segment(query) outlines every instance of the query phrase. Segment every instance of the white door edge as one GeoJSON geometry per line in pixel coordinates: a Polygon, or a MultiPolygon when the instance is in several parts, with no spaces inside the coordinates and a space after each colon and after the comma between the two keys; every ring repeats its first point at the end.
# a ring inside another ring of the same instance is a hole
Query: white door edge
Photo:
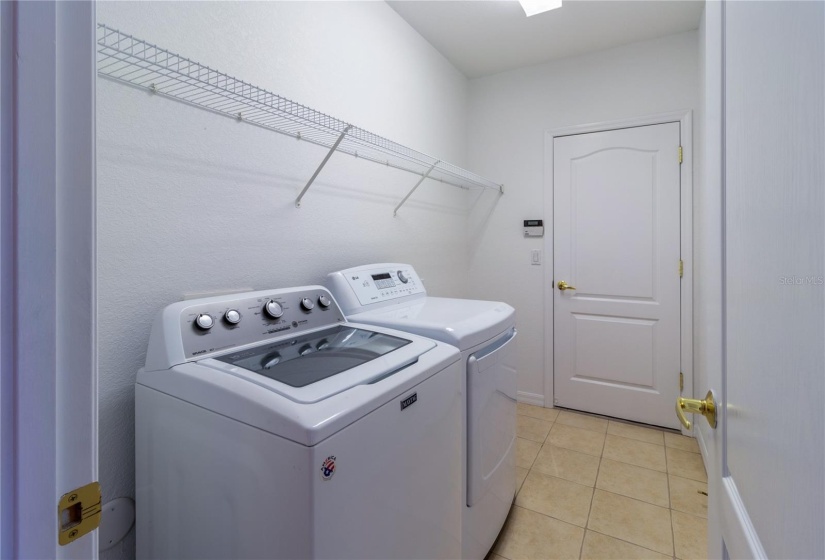
{"type": "MultiPolygon", "coordinates": [[[[695,396],[693,386],[693,241],[693,134],[692,130],[693,110],[686,109],[626,119],[598,122],[559,128],[545,131],[544,216],[553,216],[554,169],[553,164],[554,139],[558,137],[675,122],[680,123],[680,141],[683,151],[683,160],[680,170],[681,194],[681,236],[680,243],[681,257],[684,263],[684,273],[681,284],[681,370],[684,375],[684,388],[682,395],[690,397],[695,396]]],[[[548,227],[544,239],[544,336],[545,342],[544,369],[544,407],[554,406],[554,359],[553,328],[554,318],[553,277],[554,248],[553,227],[548,227]]],[[[692,431],[682,429],[683,434],[692,436],[692,431]]]]}

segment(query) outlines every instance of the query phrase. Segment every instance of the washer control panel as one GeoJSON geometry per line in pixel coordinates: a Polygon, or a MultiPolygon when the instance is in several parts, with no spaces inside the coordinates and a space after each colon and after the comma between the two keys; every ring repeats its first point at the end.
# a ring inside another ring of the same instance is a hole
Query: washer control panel
{"type": "Polygon", "coordinates": [[[349,286],[361,305],[368,305],[406,297],[418,294],[426,294],[423,284],[412,266],[401,264],[380,264],[348,269],[332,275],[333,281],[337,283],[342,278],[349,286]]]}
{"type": "Polygon", "coordinates": [[[287,334],[345,322],[345,318],[338,305],[327,290],[319,286],[229,295],[181,302],[167,308],[179,308],[178,322],[185,358],[189,360],[226,349],[250,344],[287,334]]]}

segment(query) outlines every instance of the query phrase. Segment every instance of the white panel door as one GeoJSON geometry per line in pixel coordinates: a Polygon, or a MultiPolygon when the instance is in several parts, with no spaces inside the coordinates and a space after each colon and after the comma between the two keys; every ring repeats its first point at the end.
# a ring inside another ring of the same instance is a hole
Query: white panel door
{"type": "Polygon", "coordinates": [[[709,372],[709,381],[720,402],[718,429],[709,431],[703,418],[696,419],[706,440],[710,494],[708,554],[710,558],[825,558],[825,414],[822,409],[825,391],[825,137],[825,2],[725,2],[722,8],[711,1],[706,11],[707,31],[722,35],[716,51],[707,54],[723,62],[723,166],[719,171],[724,202],[723,259],[723,372],[709,372]]]}
{"type": "Polygon", "coordinates": [[[679,122],[560,137],[554,140],[554,405],[668,427],[679,427],[672,410],[679,391],[680,343],[680,202],[679,122]],[[559,289],[558,282],[564,281],[573,288],[559,289]]]}

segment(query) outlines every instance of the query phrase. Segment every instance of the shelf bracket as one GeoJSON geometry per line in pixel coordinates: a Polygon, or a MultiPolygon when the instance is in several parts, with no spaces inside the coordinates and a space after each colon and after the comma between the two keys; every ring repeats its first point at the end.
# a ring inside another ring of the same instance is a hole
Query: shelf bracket
{"type": "Polygon", "coordinates": [[[393,216],[396,216],[398,211],[401,207],[408,199],[413,193],[423,182],[430,174],[438,164],[441,161],[436,161],[427,171],[427,172],[423,174],[421,178],[409,192],[400,202],[394,209],[393,216]]]}
{"type": "Polygon", "coordinates": [[[351,128],[351,124],[345,127],[345,128],[332,146],[329,151],[305,186],[296,199],[295,203],[296,207],[301,207],[301,200],[319,174],[345,137],[348,132],[351,128]]]}

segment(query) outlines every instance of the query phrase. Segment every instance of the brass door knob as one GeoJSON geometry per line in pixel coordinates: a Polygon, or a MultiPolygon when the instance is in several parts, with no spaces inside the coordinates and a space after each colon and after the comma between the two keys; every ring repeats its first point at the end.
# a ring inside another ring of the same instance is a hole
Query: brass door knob
{"type": "Polygon", "coordinates": [[[716,406],[712,392],[708,391],[706,398],[702,400],[679,397],[676,403],[676,412],[679,419],[683,426],[687,429],[691,429],[692,424],[685,415],[686,412],[690,414],[702,414],[707,420],[711,427],[715,429],[717,425],[716,406]]]}
{"type": "Polygon", "coordinates": [[[558,282],[557,286],[560,291],[571,290],[576,290],[575,286],[568,285],[565,280],[564,282],[563,280],[558,282]]]}

